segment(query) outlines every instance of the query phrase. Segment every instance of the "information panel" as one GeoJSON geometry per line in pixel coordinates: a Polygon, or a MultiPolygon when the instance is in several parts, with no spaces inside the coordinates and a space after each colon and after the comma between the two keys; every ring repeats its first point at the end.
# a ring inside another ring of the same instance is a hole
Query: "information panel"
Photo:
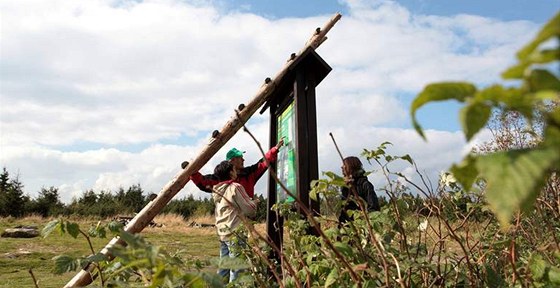
{"type": "MultiPolygon", "coordinates": [[[[296,168],[296,161],[295,157],[296,153],[295,136],[296,138],[295,122],[294,101],[292,101],[277,119],[277,140],[284,138],[284,146],[279,150],[277,162],[277,175],[281,183],[295,196],[297,192],[296,185],[296,177],[297,173],[296,168]]],[[[286,202],[293,202],[295,199],[288,194],[278,183],[277,186],[277,203],[286,202]]]]}

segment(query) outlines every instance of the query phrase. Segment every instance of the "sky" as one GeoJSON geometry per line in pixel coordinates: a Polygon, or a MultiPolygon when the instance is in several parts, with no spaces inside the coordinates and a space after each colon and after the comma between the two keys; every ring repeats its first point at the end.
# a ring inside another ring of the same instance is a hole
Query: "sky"
{"type": "MultiPolygon", "coordinates": [[[[481,87],[500,82],[499,74],[515,62],[514,53],[530,40],[544,23],[560,10],[560,2],[556,0],[402,0],[310,0],[306,1],[240,0],[231,1],[171,0],[138,1],[112,0],[58,1],[54,0],[0,0],[0,165],[24,184],[24,193],[34,198],[42,188],[57,187],[63,202],[67,203],[87,190],[112,191],[138,184],[148,193],[157,193],[180,172],[180,162],[194,159],[209,141],[212,131],[221,128],[233,115],[237,105],[251,100],[266,77],[273,77],[292,53],[300,50],[316,28],[322,26],[338,11],[343,16],[316,51],[333,69],[317,88],[317,118],[319,170],[340,173],[340,161],[329,135],[331,131],[344,155],[360,155],[363,149],[373,149],[383,142],[392,142],[388,152],[395,155],[410,154],[421,170],[437,183],[437,175],[462,158],[472,146],[489,138],[484,131],[468,144],[460,130],[457,113],[460,106],[454,103],[430,104],[418,112],[419,119],[426,131],[428,141],[423,141],[411,127],[409,109],[412,99],[430,82],[468,80],[481,87]]],[[[240,131],[200,171],[209,174],[232,146],[246,151],[245,164],[255,163],[261,156],[256,145],[247,133],[240,131]]],[[[246,125],[263,146],[270,147],[276,143],[268,143],[269,111],[253,116],[246,125]]],[[[175,199],[191,195],[196,198],[208,196],[189,182],[175,199]]],[[[378,188],[383,184],[382,174],[373,172],[369,177],[378,188]]],[[[257,186],[257,194],[266,193],[266,175],[257,186]]],[[[407,175],[414,174],[411,168],[399,167],[407,175]]],[[[377,169],[366,163],[366,170],[377,169]]]]}

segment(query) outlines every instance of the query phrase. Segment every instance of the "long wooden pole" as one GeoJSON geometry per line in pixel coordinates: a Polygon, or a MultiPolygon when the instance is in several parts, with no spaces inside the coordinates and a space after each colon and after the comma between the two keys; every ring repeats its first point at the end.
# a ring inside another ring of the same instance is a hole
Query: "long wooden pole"
{"type": "MultiPolygon", "coordinates": [[[[295,57],[291,57],[288,61],[273,79],[267,78],[264,83],[259,89],[253,99],[244,107],[240,106],[236,113],[224,126],[218,133],[214,133],[209,143],[187,167],[181,171],[168,183],[162,188],[157,197],[147,204],[126,226],[124,230],[130,233],[140,233],[154,218],[189,181],[192,174],[200,169],[216,154],[219,149],[225,145],[248,120],[267,100],[289,70],[292,65],[304,51],[310,47],[314,49],[318,47],[327,39],[326,35],[329,31],[341,17],[341,14],[337,13],[321,28],[317,28],[315,32],[305,45],[295,57]]],[[[84,269],[77,273],[64,287],[81,287],[86,286],[92,282],[95,277],[94,270],[94,265],[87,265],[84,269]]],[[[105,255],[110,259],[114,258],[109,252],[109,248],[118,245],[126,245],[126,243],[115,236],[99,253],[105,255]]]]}

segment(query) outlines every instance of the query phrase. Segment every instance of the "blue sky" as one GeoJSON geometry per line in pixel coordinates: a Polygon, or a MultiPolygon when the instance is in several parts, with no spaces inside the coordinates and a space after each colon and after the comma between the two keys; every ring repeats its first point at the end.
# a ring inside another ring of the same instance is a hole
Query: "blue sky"
{"type": "MultiPolygon", "coordinates": [[[[483,86],[499,81],[499,73],[514,62],[514,54],[560,7],[559,1],[546,0],[522,1],[411,1],[350,0],[332,1],[217,0],[213,1],[151,0],[147,1],[78,1],[32,0],[10,1],[0,0],[2,36],[0,44],[0,164],[24,183],[26,193],[34,197],[42,187],[57,186],[65,203],[89,189],[111,191],[139,183],[148,192],[157,192],[179,172],[179,163],[195,157],[207,142],[211,132],[222,127],[238,104],[249,101],[265,78],[273,76],[292,52],[299,51],[316,27],[320,27],[337,11],[344,15],[328,35],[328,39],[317,51],[333,69],[317,89],[320,171],[338,171],[337,156],[328,134],[332,131],[345,155],[359,155],[363,148],[373,148],[385,141],[393,142],[392,153],[411,155],[432,178],[489,135],[483,131],[472,143],[466,143],[458,125],[458,105],[451,103],[429,105],[418,112],[421,123],[426,129],[429,141],[425,142],[412,130],[408,112],[410,101],[426,84],[440,81],[465,80],[483,86]]],[[[244,132],[239,132],[202,170],[209,173],[230,147],[247,150],[246,164],[259,159],[257,147],[244,132]]],[[[252,117],[248,126],[263,145],[268,146],[268,117],[266,113],[252,117]]],[[[203,196],[190,182],[177,197],[188,195],[203,196]]],[[[266,181],[261,179],[257,191],[263,194],[266,181]]],[[[375,172],[369,177],[376,183],[383,183],[375,172]]],[[[405,174],[412,173],[409,168],[401,167],[405,174]]]]}
{"type": "MultiPolygon", "coordinates": [[[[545,19],[550,18],[560,7],[559,1],[553,0],[496,0],[492,1],[482,0],[401,0],[396,2],[416,13],[428,15],[435,15],[446,16],[458,14],[470,14],[494,18],[507,21],[524,19],[540,23],[545,19]]],[[[236,10],[249,11],[265,17],[272,17],[276,18],[289,17],[307,17],[322,14],[330,14],[338,11],[344,14],[348,13],[348,8],[343,2],[334,0],[307,0],[303,1],[293,0],[276,1],[276,0],[237,0],[221,2],[229,9],[236,10]]]]}

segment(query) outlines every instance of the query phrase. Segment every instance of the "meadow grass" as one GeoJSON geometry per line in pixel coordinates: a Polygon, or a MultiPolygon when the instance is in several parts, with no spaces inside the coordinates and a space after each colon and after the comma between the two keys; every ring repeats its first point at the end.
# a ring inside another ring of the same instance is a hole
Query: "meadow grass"
{"type": "MultiPolygon", "coordinates": [[[[53,274],[54,262],[52,258],[58,255],[82,256],[91,254],[87,241],[80,235],[76,240],[67,234],[63,235],[54,232],[45,239],[41,236],[33,238],[0,238],[0,287],[35,287],[29,270],[31,269],[41,288],[56,287],[63,287],[76,273],[71,272],[60,275],[53,274]]],[[[172,214],[156,215],[155,222],[162,225],[161,227],[147,227],[140,233],[145,239],[154,245],[162,247],[170,253],[180,252],[181,257],[192,259],[209,260],[219,256],[219,243],[214,228],[196,228],[187,226],[192,222],[213,224],[214,220],[212,216],[200,217],[186,221],[180,216],[172,214]]],[[[0,218],[0,231],[20,225],[35,226],[40,230],[54,218],[43,218],[36,216],[19,219],[11,218],[0,218]]],[[[99,220],[106,224],[111,219],[77,218],[66,219],[79,224],[82,230],[87,231],[91,225],[96,225],[99,220]]],[[[110,236],[106,238],[91,238],[94,249],[98,252],[110,241],[110,236]]],[[[215,269],[211,267],[207,269],[215,269]]]]}

